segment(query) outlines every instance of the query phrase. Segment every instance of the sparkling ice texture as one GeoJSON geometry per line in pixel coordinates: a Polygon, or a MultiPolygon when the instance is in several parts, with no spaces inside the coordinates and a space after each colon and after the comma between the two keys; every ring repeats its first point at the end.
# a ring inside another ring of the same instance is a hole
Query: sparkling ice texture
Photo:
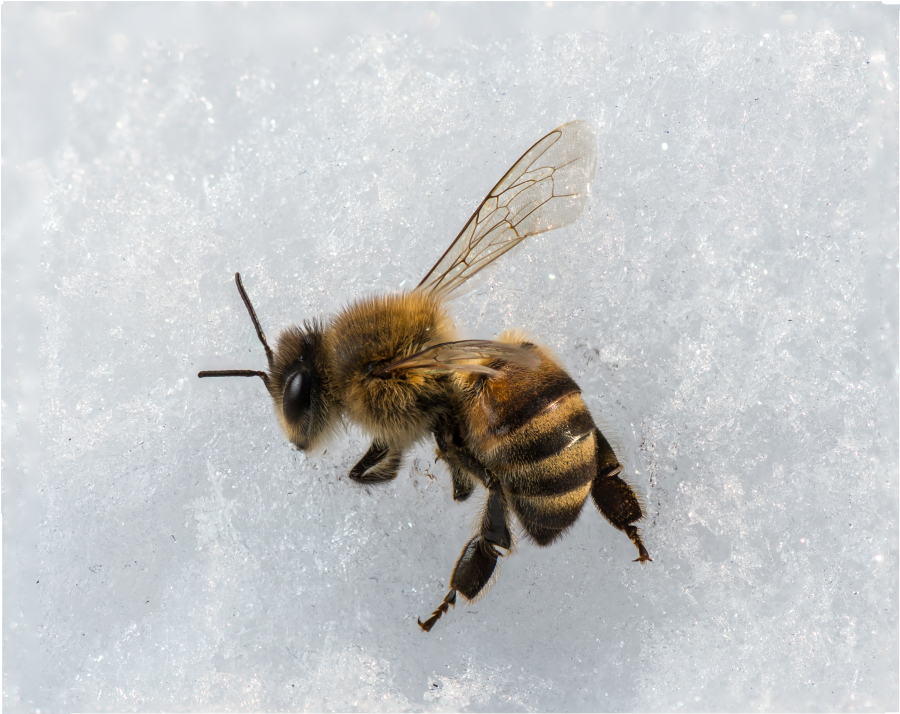
{"type": "Polygon", "coordinates": [[[3,5],[2,355],[3,401],[3,702],[7,711],[120,710],[893,710],[898,709],[897,10],[876,5],[523,5],[11,4],[3,5]],[[414,286],[442,253],[487,191],[528,145],[559,124],[575,118],[594,123],[601,164],[587,209],[573,226],[532,239],[451,307],[465,336],[489,338],[507,327],[522,327],[561,356],[602,428],[612,436],[647,507],[643,534],[654,563],[635,564],[636,548],[588,503],[575,528],[549,549],[521,541],[490,592],[473,606],[460,603],[426,635],[415,624],[439,604],[483,500],[453,503],[448,472],[425,442],[408,455],[397,481],[366,493],[346,478],[368,443],[353,427],[317,455],[303,455],[285,442],[259,379],[198,380],[198,369],[265,368],[265,358],[232,280],[239,270],[271,342],[287,324],[334,312],[357,294],[414,286]]]}

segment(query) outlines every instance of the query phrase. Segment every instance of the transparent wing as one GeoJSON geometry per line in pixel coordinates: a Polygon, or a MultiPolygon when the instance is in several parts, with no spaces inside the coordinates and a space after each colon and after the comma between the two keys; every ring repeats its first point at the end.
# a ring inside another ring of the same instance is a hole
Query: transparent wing
{"type": "Polygon", "coordinates": [[[433,373],[458,371],[496,376],[498,371],[484,365],[468,363],[473,360],[497,358],[526,367],[537,367],[541,358],[526,348],[507,343],[484,340],[466,340],[444,343],[428,348],[411,356],[376,369],[373,373],[379,376],[386,376],[412,370],[433,373]]]}
{"type": "Polygon", "coordinates": [[[445,253],[416,288],[441,293],[448,296],[467,280],[528,237],[568,225],[577,219],[586,204],[598,166],[598,152],[593,129],[587,122],[575,121],[560,126],[535,143],[509,170],[485,198],[445,253]]]}

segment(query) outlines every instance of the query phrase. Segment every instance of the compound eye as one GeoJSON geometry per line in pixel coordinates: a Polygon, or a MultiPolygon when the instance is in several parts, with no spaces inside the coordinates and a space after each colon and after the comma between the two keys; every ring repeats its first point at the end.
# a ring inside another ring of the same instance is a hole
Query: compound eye
{"type": "Polygon", "coordinates": [[[312,382],[312,375],[306,371],[296,370],[286,378],[283,396],[283,411],[286,418],[292,422],[299,422],[309,413],[312,382]]]}

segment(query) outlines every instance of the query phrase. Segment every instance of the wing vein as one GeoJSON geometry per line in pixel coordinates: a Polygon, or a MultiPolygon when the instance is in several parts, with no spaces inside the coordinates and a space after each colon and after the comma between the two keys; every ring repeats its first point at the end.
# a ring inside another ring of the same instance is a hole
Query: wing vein
{"type": "Polygon", "coordinates": [[[519,158],[481,202],[452,243],[416,288],[450,297],[456,296],[464,283],[527,238],[571,224],[584,210],[597,169],[598,154],[592,126],[582,121],[575,121],[563,125],[544,136],[519,158]]]}

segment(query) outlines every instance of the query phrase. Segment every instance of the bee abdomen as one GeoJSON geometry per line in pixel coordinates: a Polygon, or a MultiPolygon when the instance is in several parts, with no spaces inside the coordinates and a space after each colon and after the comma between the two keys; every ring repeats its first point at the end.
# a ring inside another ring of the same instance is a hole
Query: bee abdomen
{"type": "Polygon", "coordinates": [[[546,545],[564,533],[578,518],[591,489],[591,480],[581,486],[568,492],[553,496],[507,496],[509,505],[516,514],[523,528],[530,537],[540,545],[546,545]]]}
{"type": "Polygon", "coordinates": [[[547,544],[560,535],[576,521],[589,494],[596,472],[595,427],[586,406],[578,395],[571,395],[560,404],[544,411],[517,433],[509,437],[507,445],[497,451],[506,452],[506,467],[495,470],[501,477],[511,507],[518,517],[528,535],[541,545],[547,544]]]}
{"type": "Polygon", "coordinates": [[[508,363],[502,365],[500,374],[482,383],[478,397],[481,416],[476,428],[489,438],[501,439],[520,429],[549,409],[562,402],[567,396],[580,394],[580,389],[567,373],[545,356],[540,366],[535,369],[524,369],[508,363]]]}
{"type": "Polygon", "coordinates": [[[526,461],[509,462],[488,467],[501,478],[505,491],[513,495],[529,497],[548,497],[562,495],[579,488],[592,480],[596,475],[595,445],[593,430],[572,439],[561,449],[543,458],[526,461]]]}
{"type": "Polygon", "coordinates": [[[511,433],[494,438],[486,451],[489,465],[505,470],[518,470],[556,456],[592,434],[596,427],[586,406],[578,393],[571,393],[547,405],[527,422],[511,433]]]}
{"type": "Polygon", "coordinates": [[[525,368],[509,363],[500,366],[499,374],[478,384],[473,397],[480,408],[471,411],[468,427],[468,443],[487,469],[499,478],[510,507],[516,514],[527,534],[539,544],[545,545],[560,535],[577,520],[597,473],[597,456],[596,427],[574,381],[560,365],[538,348],[534,348],[542,358],[538,368],[525,368]]]}

